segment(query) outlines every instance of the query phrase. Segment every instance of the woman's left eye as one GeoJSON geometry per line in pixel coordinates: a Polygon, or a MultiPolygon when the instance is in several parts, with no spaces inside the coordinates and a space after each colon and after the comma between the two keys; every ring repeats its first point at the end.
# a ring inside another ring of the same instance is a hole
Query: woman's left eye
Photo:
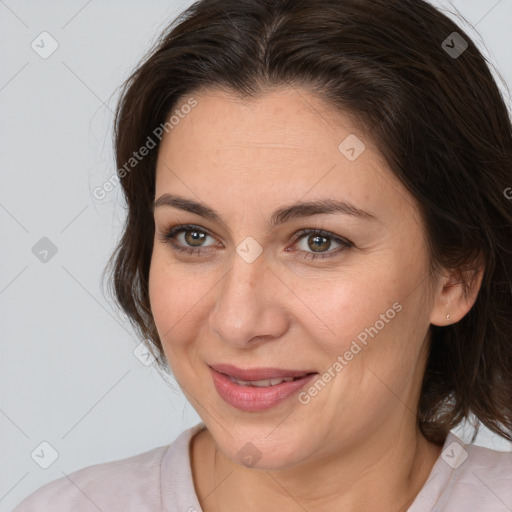
{"type": "MultiPolygon", "coordinates": [[[[301,258],[309,260],[330,257],[340,253],[349,248],[354,247],[353,243],[324,230],[316,229],[304,229],[293,236],[295,244],[302,239],[306,240],[307,247],[313,249],[311,253],[305,249],[301,249],[301,258]],[[330,249],[333,242],[339,246],[338,250],[323,251],[322,249],[330,249]]],[[[198,226],[192,225],[178,225],[170,228],[159,235],[161,241],[170,245],[175,250],[182,253],[193,254],[199,254],[206,251],[210,251],[211,245],[207,246],[201,245],[207,237],[212,237],[204,230],[198,226]],[[184,243],[177,244],[176,241],[181,234],[184,243]]]]}
{"type": "Polygon", "coordinates": [[[304,251],[302,258],[307,259],[325,258],[337,255],[347,249],[354,247],[354,244],[348,240],[344,239],[324,230],[314,229],[305,229],[295,235],[294,239],[296,243],[299,239],[304,239],[308,248],[313,248],[313,252],[304,251]],[[337,250],[332,250],[324,253],[315,251],[314,249],[331,248],[332,241],[339,246],[337,250]]]}

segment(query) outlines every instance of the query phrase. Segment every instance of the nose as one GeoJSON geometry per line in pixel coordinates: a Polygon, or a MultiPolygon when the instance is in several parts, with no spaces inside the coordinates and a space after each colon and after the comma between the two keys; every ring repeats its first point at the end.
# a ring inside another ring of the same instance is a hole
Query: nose
{"type": "Polygon", "coordinates": [[[223,342],[237,348],[246,348],[282,336],[287,329],[288,323],[285,304],[291,302],[286,288],[269,267],[263,252],[255,261],[249,263],[235,253],[233,257],[232,267],[218,285],[215,305],[209,316],[209,327],[223,342]]]}

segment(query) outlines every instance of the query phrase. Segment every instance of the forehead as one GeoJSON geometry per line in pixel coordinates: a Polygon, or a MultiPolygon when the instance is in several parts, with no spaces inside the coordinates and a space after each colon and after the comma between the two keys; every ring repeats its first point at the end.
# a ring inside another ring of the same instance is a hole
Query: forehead
{"type": "MultiPolygon", "coordinates": [[[[359,137],[364,138],[348,115],[340,112],[334,113],[332,109],[319,98],[304,90],[293,88],[280,87],[251,98],[242,98],[231,91],[202,89],[193,95],[197,102],[197,106],[181,119],[178,126],[174,127],[171,132],[175,134],[174,139],[180,139],[180,135],[192,138],[202,150],[208,149],[213,150],[236,148],[235,144],[241,144],[245,148],[277,149],[286,148],[303,151],[330,152],[338,146],[344,136],[359,131],[359,137]]],[[[177,106],[186,102],[184,97],[177,106]]],[[[167,141],[173,146],[173,140],[167,141]]],[[[371,140],[365,142],[371,145],[371,140]]]]}
{"type": "Polygon", "coordinates": [[[389,169],[385,160],[371,141],[352,120],[349,114],[335,111],[320,99],[304,90],[282,87],[245,101],[229,91],[203,90],[186,97],[176,105],[174,112],[192,96],[197,103],[164,137],[160,146],[157,167],[156,196],[170,190],[186,193],[194,192],[206,202],[221,203],[225,200],[238,197],[266,203],[274,198],[276,203],[302,199],[325,198],[326,194],[359,204],[371,203],[374,211],[386,211],[392,203],[399,209],[415,207],[411,197],[389,169]]]}

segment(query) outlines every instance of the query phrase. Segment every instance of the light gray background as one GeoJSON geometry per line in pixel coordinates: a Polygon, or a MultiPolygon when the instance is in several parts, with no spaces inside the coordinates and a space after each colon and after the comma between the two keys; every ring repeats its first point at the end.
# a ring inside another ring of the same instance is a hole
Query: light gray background
{"type": "MultiPolygon", "coordinates": [[[[192,2],[154,0],[150,2],[84,0],[47,2],[0,0],[0,40],[3,60],[0,68],[1,154],[0,220],[2,233],[0,271],[1,348],[0,423],[0,512],[9,511],[23,498],[43,484],[89,465],[127,457],[171,442],[181,432],[201,420],[179,390],[166,384],[152,366],[145,366],[132,353],[138,344],[127,321],[117,313],[100,289],[100,276],[120,233],[124,215],[119,186],[101,202],[93,198],[92,189],[102,185],[115,169],[111,144],[112,115],[120,86],[169,20],[192,2]],[[60,46],[48,59],[42,59],[30,46],[43,31],[50,33],[60,46]],[[49,238],[59,251],[44,264],[32,252],[33,246],[43,237],[49,238]],[[46,441],[58,452],[58,457],[48,469],[42,469],[31,457],[31,452],[50,454],[49,448],[37,448],[46,441]]],[[[477,30],[476,34],[460,20],[508,84],[512,84],[511,36],[512,0],[453,0],[434,4],[461,12],[477,30]]],[[[478,439],[476,443],[509,451],[512,446],[485,432],[478,439]]],[[[470,434],[467,428],[455,431],[465,439],[470,434]]],[[[509,103],[509,94],[500,82],[509,103]]]]}

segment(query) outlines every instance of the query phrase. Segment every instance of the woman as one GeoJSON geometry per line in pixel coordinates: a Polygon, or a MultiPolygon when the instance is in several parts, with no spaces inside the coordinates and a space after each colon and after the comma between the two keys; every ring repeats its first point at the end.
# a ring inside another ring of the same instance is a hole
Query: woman
{"type": "Polygon", "coordinates": [[[117,112],[115,137],[118,174],[128,204],[127,224],[111,263],[115,297],[155,356],[161,369],[172,373],[203,421],[167,445],[131,458],[88,467],[44,486],[17,507],[16,512],[32,510],[141,510],[227,512],[236,510],[436,511],[512,511],[512,454],[465,444],[449,431],[467,418],[512,441],[512,200],[512,129],[507,109],[482,55],[464,31],[428,3],[412,0],[203,0],[194,4],[172,25],[125,85],[117,112]]]}

